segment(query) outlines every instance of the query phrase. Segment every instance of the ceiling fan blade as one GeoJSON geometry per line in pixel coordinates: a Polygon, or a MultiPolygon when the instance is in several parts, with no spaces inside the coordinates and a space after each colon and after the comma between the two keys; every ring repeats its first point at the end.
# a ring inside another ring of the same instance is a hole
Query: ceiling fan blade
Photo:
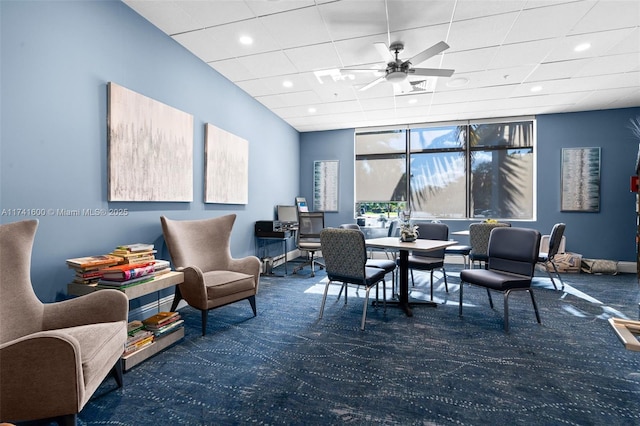
{"type": "Polygon", "coordinates": [[[385,80],[385,77],[383,76],[371,82],[359,89],[359,91],[363,91],[367,90],[372,87],[376,85],[385,80]]]}
{"type": "Polygon", "coordinates": [[[374,46],[385,63],[395,62],[395,58],[394,57],[389,50],[388,46],[384,43],[380,42],[376,43],[374,43],[374,46]]]}
{"type": "Polygon", "coordinates": [[[445,77],[449,77],[454,74],[455,70],[451,69],[445,69],[423,68],[413,68],[406,71],[413,75],[422,76],[445,77]]]}
{"type": "Polygon", "coordinates": [[[341,69],[338,71],[343,72],[367,72],[371,73],[380,74],[385,72],[385,70],[381,69],[352,69],[344,68],[346,69],[341,69]]]}
{"type": "Polygon", "coordinates": [[[448,44],[442,41],[437,43],[429,48],[419,53],[403,63],[403,65],[409,62],[414,65],[418,65],[423,62],[432,57],[442,52],[450,47],[448,44]]]}

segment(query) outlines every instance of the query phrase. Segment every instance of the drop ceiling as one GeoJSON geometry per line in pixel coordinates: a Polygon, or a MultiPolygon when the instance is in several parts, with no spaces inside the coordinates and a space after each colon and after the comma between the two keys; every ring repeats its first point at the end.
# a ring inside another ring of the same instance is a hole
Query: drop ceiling
{"type": "Polygon", "coordinates": [[[318,0],[123,0],[127,5],[300,132],[337,129],[570,112],[640,106],[640,1],[628,0],[318,0]],[[410,76],[414,91],[404,94],[386,80],[364,91],[360,89],[381,76],[372,72],[350,72],[349,69],[375,69],[387,66],[373,43],[404,43],[398,58],[406,60],[443,40],[451,47],[415,67],[456,69],[451,78],[410,76]],[[251,37],[252,44],[243,44],[240,37],[251,37]],[[589,45],[587,50],[576,51],[576,46],[589,45]]]}

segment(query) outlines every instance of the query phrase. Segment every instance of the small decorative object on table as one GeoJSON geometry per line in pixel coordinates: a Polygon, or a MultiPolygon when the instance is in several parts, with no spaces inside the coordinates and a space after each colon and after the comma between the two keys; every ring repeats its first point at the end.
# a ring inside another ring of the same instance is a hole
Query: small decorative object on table
{"type": "Polygon", "coordinates": [[[410,215],[411,215],[410,211],[402,211],[401,214],[402,223],[400,226],[400,240],[403,242],[412,242],[416,240],[418,236],[418,225],[411,225],[410,220],[410,215]]]}

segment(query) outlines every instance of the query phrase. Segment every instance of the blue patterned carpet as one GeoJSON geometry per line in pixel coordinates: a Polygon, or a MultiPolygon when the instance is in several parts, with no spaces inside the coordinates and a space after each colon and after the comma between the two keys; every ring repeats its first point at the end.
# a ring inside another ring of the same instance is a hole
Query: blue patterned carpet
{"type": "MultiPolygon", "coordinates": [[[[537,324],[528,294],[519,292],[510,297],[511,333],[503,333],[502,296],[495,294],[496,310],[490,310],[485,290],[473,287],[465,288],[464,318],[458,318],[458,280],[456,272],[450,272],[448,295],[441,279],[435,285],[438,308],[416,307],[410,319],[396,307],[370,308],[365,332],[359,330],[363,299],[351,290],[348,305],[329,296],[323,319],[317,320],[325,276],[321,271],[311,278],[307,268],[296,276],[262,278],[258,299],[258,317],[253,318],[248,301],[210,311],[207,337],[200,337],[200,312],[188,307],[181,310],[186,323],[186,339],[125,373],[125,388],[117,389],[112,378],[107,379],[79,415],[79,425],[325,425],[330,424],[385,425],[623,425],[640,424],[640,353],[625,350],[606,321],[610,316],[638,319],[638,282],[635,275],[597,276],[583,274],[565,275],[567,289],[555,292],[544,272],[534,282],[543,325],[537,324]]],[[[428,295],[428,275],[419,274],[412,296],[428,295]]]]}

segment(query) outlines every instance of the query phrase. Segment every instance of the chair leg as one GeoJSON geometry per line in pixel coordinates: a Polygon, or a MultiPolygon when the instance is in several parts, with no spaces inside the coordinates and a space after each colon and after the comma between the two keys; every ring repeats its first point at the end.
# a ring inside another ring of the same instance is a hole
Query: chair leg
{"type": "MultiPolygon", "coordinates": [[[[561,290],[564,290],[565,286],[561,276],[553,260],[550,261],[559,280],[560,280],[561,286],[561,290]]],[[[555,282],[554,285],[555,287],[555,282]]]]}
{"type": "Polygon", "coordinates": [[[430,300],[433,301],[433,274],[434,270],[432,268],[430,271],[430,300]]]}
{"type": "Polygon", "coordinates": [[[382,280],[383,286],[383,310],[386,314],[386,284],[385,280],[382,280]]]}
{"type": "Polygon", "coordinates": [[[170,309],[172,312],[175,311],[179,303],[182,299],[182,297],[179,285],[178,284],[175,288],[175,292],[173,301],[170,309]]]}
{"type": "Polygon", "coordinates": [[[111,371],[111,373],[113,376],[118,386],[118,388],[122,388],[123,386],[123,362],[122,358],[119,358],[113,367],[111,371]]]}
{"type": "Polygon", "coordinates": [[[201,309],[202,327],[202,336],[204,336],[206,335],[206,331],[207,321],[208,311],[205,309],[203,309],[202,311],[201,309]]]}
{"type": "Polygon", "coordinates": [[[504,329],[507,334],[509,331],[509,325],[508,304],[508,298],[511,290],[507,290],[504,294],[504,329]]]}
{"type": "Polygon", "coordinates": [[[320,310],[319,315],[319,319],[321,319],[322,318],[325,304],[329,286],[330,285],[332,281],[330,280],[329,280],[326,285],[320,310]]]}
{"type": "Polygon", "coordinates": [[[255,318],[256,315],[257,317],[257,312],[255,295],[248,298],[249,301],[255,318]]]}
{"type": "Polygon", "coordinates": [[[364,331],[365,327],[365,323],[367,311],[368,304],[369,294],[371,287],[367,287],[363,310],[363,312],[361,324],[361,330],[364,331]]]}
{"type": "Polygon", "coordinates": [[[459,289],[459,317],[462,317],[463,313],[463,294],[464,282],[461,281],[459,289]]]}
{"type": "Polygon", "coordinates": [[[490,308],[493,309],[494,307],[493,305],[491,293],[489,289],[488,288],[486,289],[490,305],[490,308]]]}
{"type": "Polygon", "coordinates": [[[538,308],[534,296],[532,289],[528,289],[528,291],[530,295],[534,309],[537,321],[537,322],[541,324],[541,321],[538,308]]]}
{"type": "Polygon", "coordinates": [[[76,426],[77,424],[77,414],[69,414],[50,419],[54,422],[60,426],[76,426]]]}
{"type": "Polygon", "coordinates": [[[547,273],[550,279],[551,280],[555,290],[558,290],[558,288],[551,273],[548,268],[549,264],[549,262],[544,262],[544,266],[547,273]]]}
{"type": "Polygon", "coordinates": [[[448,287],[447,277],[445,267],[444,269],[444,266],[441,268],[443,273],[445,286],[445,289],[447,293],[449,292],[448,287]]]}

